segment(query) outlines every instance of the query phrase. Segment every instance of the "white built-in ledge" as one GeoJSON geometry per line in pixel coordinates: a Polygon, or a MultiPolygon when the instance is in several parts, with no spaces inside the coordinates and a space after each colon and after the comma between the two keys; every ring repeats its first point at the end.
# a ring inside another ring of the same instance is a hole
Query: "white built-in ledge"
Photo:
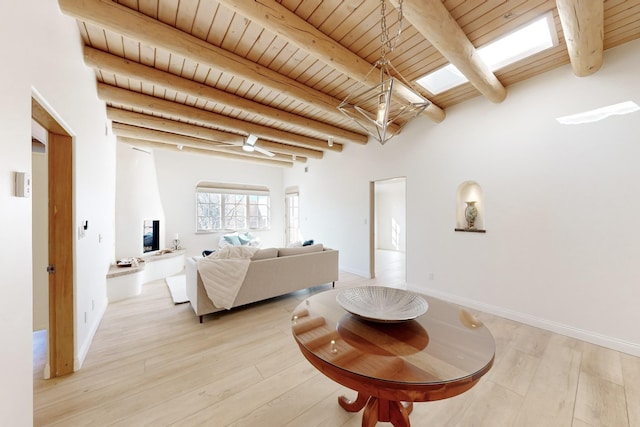
{"type": "Polygon", "coordinates": [[[114,264],[109,269],[107,276],[107,294],[109,302],[113,302],[139,295],[142,290],[142,284],[170,276],[180,272],[184,269],[184,261],[185,249],[178,250],[162,250],[157,253],[140,258],[137,266],[125,267],[121,267],[114,264]]]}
{"type": "Polygon", "coordinates": [[[133,274],[139,272],[143,270],[145,266],[145,262],[141,260],[137,266],[125,267],[118,266],[114,264],[111,266],[107,274],[107,279],[133,274]]]}

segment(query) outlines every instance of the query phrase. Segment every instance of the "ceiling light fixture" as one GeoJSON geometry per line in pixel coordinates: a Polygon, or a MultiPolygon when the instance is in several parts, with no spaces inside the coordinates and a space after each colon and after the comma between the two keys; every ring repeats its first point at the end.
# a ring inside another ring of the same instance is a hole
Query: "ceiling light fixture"
{"type": "Polygon", "coordinates": [[[383,144],[398,133],[401,128],[409,121],[423,112],[431,104],[418,91],[412,88],[412,84],[405,79],[391,63],[386,54],[392,52],[398,43],[402,29],[402,0],[399,1],[398,14],[398,31],[393,40],[389,37],[389,31],[386,24],[386,11],[385,0],[381,0],[381,56],[364,78],[365,85],[369,76],[374,70],[378,70],[380,74],[380,83],[371,88],[356,94],[353,89],[337,108],[374,138],[383,144]],[[389,127],[394,124],[394,131],[389,127]]]}
{"type": "Polygon", "coordinates": [[[267,150],[256,145],[258,138],[255,134],[249,134],[242,145],[242,149],[246,152],[252,153],[252,152],[256,151],[269,157],[274,157],[275,154],[267,150]]]}
{"type": "Polygon", "coordinates": [[[329,136],[328,139],[328,147],[333,147],[334,138],[333,136],[329,136]]]}
{"type": "Polygon", "coordinates": [[[246,139],[244,144],[242,145],[242,149],[247,152],[253,152],[255,149],[255,144],[257,140],[257,136],[253,134],[249,134],[246,139]]]}

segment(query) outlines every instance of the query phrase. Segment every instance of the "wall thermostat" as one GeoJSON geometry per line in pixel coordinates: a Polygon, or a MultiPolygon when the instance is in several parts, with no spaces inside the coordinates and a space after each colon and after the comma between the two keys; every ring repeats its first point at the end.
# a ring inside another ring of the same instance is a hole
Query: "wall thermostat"
{"type": "Polygon", "coordinates": [[[32,187],[31,174],[26,172],[16,172],[15,177],[16,181],[15,186],[16,197],[23,197],[27,198],[31,197],[32,187]]]}

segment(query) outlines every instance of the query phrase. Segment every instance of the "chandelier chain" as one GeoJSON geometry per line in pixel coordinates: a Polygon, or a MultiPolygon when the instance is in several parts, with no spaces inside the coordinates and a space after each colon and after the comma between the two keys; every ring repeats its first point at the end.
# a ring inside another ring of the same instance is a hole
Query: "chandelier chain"
{"type": "Polygon", "coordinates": [[[403,0],[399,0],[398,15],[398,23],[397,21],[398,28],[397,33],[393,39],[389,36],[389,30],[386,21],[386,5],[385,0],[381,0],[381,9],[380,7],[381,15],[381,57],[379,61],[380,65],[387,63],[386,54],[393,52],[399,41],[401,35],[402,29],[403,10],[402,9],[403,0]]]}
{"type": "Polygon", "coordinates": [[[380,58],[367,73],[361,83],[369,88],[363,91],[356,90],[356,86],[352,87],[346,97],[340,104],[338,108],[342,113],[379,142],[384,145],[389,139],[398,134],[401,128],[409,121],[421,114],[430,104],[400,73],[386,56],[398,46],[402,30],[403,10],[403,0],[395,0],[392,4],[398,3],[397,34],[389,35],[390,31],[386,17],[387,7],[384,0],[380,0],[381,52],[380,58]],[[370,74],[376,70],[380,71],[379,83],[375,84],[369,80],[370,74]]]}

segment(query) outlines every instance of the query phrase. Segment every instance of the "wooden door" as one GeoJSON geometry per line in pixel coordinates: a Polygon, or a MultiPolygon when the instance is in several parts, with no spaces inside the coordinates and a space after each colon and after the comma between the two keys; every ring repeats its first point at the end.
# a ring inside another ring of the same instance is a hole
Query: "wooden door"
{"type": "Polygon", "coordinates": [[[49,316],[48,339],[49,366],[48,373],[50,378],[71,373],[74,369],[74,299],[73,246],[74,239],[73,224],[73,185],[72,138],[62,125],[36,97],[32,97],[32,118],[49,132],[47,145],[48,159],[49,237],[48,235],[49,263],[55,271],[49,274],[49,316]]]}
{"type": "Polygon", "coordinates": [[[73,223],[72,138],[67,135],[60,135],[49,131],[48,156],[49,180],[49,335],[50,375],[54,377],[72,373],[74,369],[74,339],[73,240],[74,236],[73,223]]]}

